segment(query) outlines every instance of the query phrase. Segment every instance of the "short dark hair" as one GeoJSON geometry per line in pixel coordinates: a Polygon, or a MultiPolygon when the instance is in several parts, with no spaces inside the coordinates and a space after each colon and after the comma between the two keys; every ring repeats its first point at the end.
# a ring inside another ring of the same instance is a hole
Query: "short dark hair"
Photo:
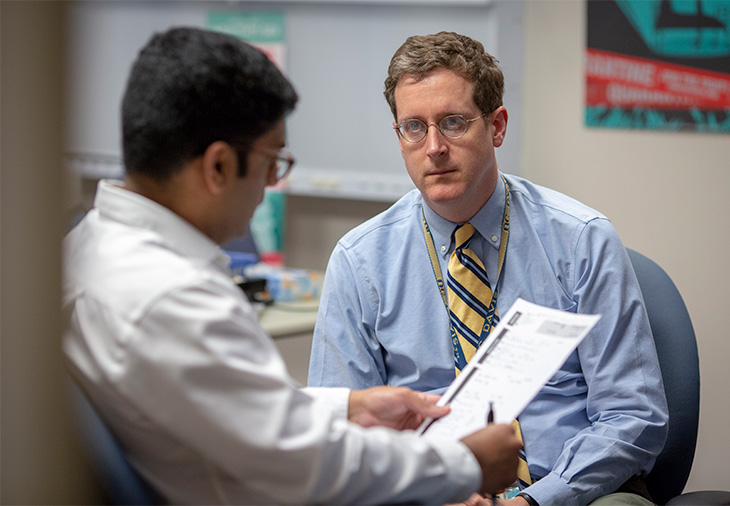
{"type": "Polygon", "coordinates": [[[220,140],[230,143],[244,158],[240,164],[239,175],[244,176],[246,172],[245,158],[252,143],[293,110],[298,99],[295,89],[265,54],[240,39],[214,31],[180,26],[154,35],[140,52],[131,70],[122,102],[122,137],[125,168],[128,174],[142,174],[164,181],[186,162],[202,155],[211,143],[220,140]]]}
{"type": "Polygon", "coordinates": [[[482,112],[489,113],[503,105],[504,77],[497,59],[485,51],[481,43],[467,36],[452,32],[443,31],[436,34],[409,37],[395,53],[391,60],[384,86],[384,95],[397,122],[397,114],[395,100],[395,89],[400,79],[406,74],[418,80],[423,79],[428,73],[437,68],[445,68],[460,74],[473,84],[473,100],[482,112]]]}

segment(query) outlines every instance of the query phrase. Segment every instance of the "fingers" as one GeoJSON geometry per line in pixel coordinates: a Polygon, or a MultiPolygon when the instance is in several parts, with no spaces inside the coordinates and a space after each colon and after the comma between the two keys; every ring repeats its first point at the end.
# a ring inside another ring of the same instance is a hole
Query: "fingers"
{"type": "Polygon", "coordinates": [[[450,412],[450,407],[446,406],[437,406],[436,402],[440,399],[439,395],[421,393],[407,390],[406,401],[407,406],[416,414],[424,418],[439,418],[446,415],[450,412]]]}
{"type": "Polygon", "coordinates": [[[420,397],[426,401],[432,404],[436,404],[441,398],[441,395],[426,393],[420,392],[416,392],[418,395],[420,397]]]}
{"type": "Polygon", "coordinates": [[[398,387],[380,386],[358,391],[351,391],[349,399],[348,418],[352,421],[366,427],[376,425],[384,426],[400,430],[407,429],[417,429],[426,418],[439,418],[450,412],[450,408],[446,406],[437,406],[436,403],[441,396],[416,392],[406,387],[398,387]]]}
{"type": "Polygon", "coordinates": [[[451,409],[447,406],[438,406],[435,404],[441,396],[416,392],[404,387],[398,387],[392,390],[397,390],[397,395],[401,400],[406,411],[402,419],[403,424],[400,428],[414,430],[418,428],[425,419],[432,418],[439,418],[449,413],[451,409]]]}

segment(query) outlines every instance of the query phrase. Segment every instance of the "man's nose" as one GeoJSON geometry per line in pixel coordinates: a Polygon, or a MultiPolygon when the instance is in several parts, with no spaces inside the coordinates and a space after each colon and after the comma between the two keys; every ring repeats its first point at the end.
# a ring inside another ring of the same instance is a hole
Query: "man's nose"
{"type": "Polygon", "coordinates": [[[427,124],[427,132],[426,136],[427,150],[428,154],[432,156],[437,156],[442,154],[447,150],[446,142],[446,138],[439,129],[437,123],[432,122],[427,124]],[[433,129],[429,128],[433,125],[433,129]]]}

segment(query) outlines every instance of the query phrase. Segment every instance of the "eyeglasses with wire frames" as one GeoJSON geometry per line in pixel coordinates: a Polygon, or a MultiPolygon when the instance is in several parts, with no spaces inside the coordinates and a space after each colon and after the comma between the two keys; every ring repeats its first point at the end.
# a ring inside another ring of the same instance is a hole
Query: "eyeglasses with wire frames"
{"type": "Polygon", "coordinates": [[[441,133],[446,137],[450,139],[458,139],[462,137],[466,134],[470,123],[489,114],[485,112],[475,118],[467,119],[460,115],[449,115],[444,117],[437,123],[433,122],[427,123],[419,119],[413,118],[405,119],[393,127],[405,141],[412,143],[417,143],[424,139],[427,135],[429,126],[436,126],[441,133]]]}

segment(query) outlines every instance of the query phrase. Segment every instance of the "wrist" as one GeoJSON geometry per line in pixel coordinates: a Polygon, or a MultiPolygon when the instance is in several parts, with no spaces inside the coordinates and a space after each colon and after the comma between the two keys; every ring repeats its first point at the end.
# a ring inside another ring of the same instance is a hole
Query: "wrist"
{"type": "Polygon", "coordinates": [[[530,506],[540,506],[538,502],[528,494],[524,492],[517,493],[517,497],[521,497],[525,500],[526,500],[529,505],[530,506]]]}
{"type": "Polygon", "coordinates": [[[363,412],[363,401],[364,395],[361,390],[351,390],[348,398],[347,409],[347,419],[351,422],[357,423],[363,412]]]}

